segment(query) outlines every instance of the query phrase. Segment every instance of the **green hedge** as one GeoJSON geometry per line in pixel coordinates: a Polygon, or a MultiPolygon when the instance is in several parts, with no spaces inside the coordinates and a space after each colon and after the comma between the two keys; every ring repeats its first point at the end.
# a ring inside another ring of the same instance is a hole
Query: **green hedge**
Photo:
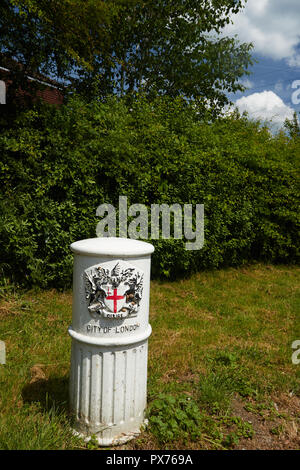
{"type": "Polygon", "coordinates": [[[236,115],[210,123],[202,119],[193,106],[187,105],[180,99],[157,98],[152,104],[141,98],[133,105],[127,106],[125,100],[108,99],[106,103],[94,102],[87,105],[76,97],[60,108],[43,105],[21,113],[10,128],[2,126],[0,140],[1,163],[0,230],[2,275],[22,284],[61,287],[71,285],[72,257],[68,245],[75,240],[96,236],[96,208],[103,203],[110,203],[117,207],[120,194],[128,197],[128,204],[143,203],[149,207],[154,203],[205,204],[205,243],[202,250],[186,251],[185,240],[153,240],[156,249],[153,259],[153,275],[173,278],[204,269],[225,266],[235,266],[254,261],[289,263],[299,263],[299,171],[300,139],[291,140],[282,134],[273,137],[267,129],[236,115]]]}

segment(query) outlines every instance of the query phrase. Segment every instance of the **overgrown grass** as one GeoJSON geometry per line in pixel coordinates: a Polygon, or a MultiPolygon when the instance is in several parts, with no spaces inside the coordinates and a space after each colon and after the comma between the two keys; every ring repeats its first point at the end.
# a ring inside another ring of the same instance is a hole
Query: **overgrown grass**
{"type": "MultiPolygon", "coordinates": [[[[259,416],[276,416],[279,420],[270,432],[275,437],[280,435],[291,418],[278,412],[273,400],[285,396],[300,396],[300,367],[291,363],[292,341],[300,339],[299,300],[300,269],[296,267],[256,265],[248,268],[205,272],[178,282],[152,282],[150,317],[153,333],[149,340],[148,403],[149,427],[140,437],[124,447],[132,449],[157,448],[179,449],[186,448],[201,449],[205,448],[226,449],[235,447],[241,439],[251,440],[255,434],[252,424],[235,413],[233,404],[236,399],[242,400],[245,410],[259,416]]],[[[72,292],[42,291],[16,292],[8,285],[2,292],[0,308],[0,339],[6,341],[7,363],[0,367],[0,449],[75,449],[87,447],[83,442],[73,436],[69,427],[68,402],[68,384],[71,342],[66,330],[72,318],[72,292]]]]}

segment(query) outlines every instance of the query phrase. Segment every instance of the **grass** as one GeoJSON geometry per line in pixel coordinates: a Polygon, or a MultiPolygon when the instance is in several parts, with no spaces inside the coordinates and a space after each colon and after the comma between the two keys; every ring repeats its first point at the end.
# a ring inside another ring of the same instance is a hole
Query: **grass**
{"type": "MultiPolygon", "coordinates": [[[[149,427],[138,438],[125,445],[123,449],[184,449],[279,448],[299,448],[300,365],[292,364],[292,342],[300,338],[299,299],[300,271],[298,267],[255,265],[247,268],[229,269],[200,273],[188,279],[175,282],[151,282],[150,322],[153,330],[149,342],[148,391],[148,409],[149,427]]],[[[6,343],[6,365],[0,367],[0,449],[75,449],[92,448],[73,435],[69,429],[68,400],[68,384],[71,342],[67,332],[72,316],[72,292],[42,291],[18,292],[8,286],[2,292],[0,307],[0,339],[6,343]]]]}

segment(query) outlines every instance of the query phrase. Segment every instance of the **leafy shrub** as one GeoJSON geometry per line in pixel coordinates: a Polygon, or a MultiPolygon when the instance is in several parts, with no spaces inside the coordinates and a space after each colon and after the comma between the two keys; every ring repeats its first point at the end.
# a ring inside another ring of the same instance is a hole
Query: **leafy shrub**
{"type": "Polygon", "coordinates": [[[210,122],[204,119],[192,105],[187,105],[180,99],[157,98],[151,104],[141,97],[129,108],[125,100],[109,99],[105,102],[84,103],[80,98],[73,98],[59,108],[43,105],[21,113],[11,126],[3,126],[0,138],[0,208],[2,217],[0,229],[1,251],[1,267],[3,274],[23,284],[31,285],[65,287],[71,284],[72,258],[68,245],[77,240],[96,236],[96,208],[103,203],[111,203],[118,209],[119,195],[127,196],[128,204],[143,203],[150,209],[151,204],[204,204],[205,218],[205,243],[203,249],[196,251],[186,251],[185,240],[150,240],[155,246],[152,267],[153,276],[183,276],[202,269],[241,265],[253,261],[295,263],[299,262],[299,185],[298,176],[300,140],[290,139],[282,134],[272,137],[267,129],[236,115],[210,122]]]}
{"type": "Polygon", "coordinates": [[[160,444],[162,444],[177,440],[195,440],[201,436],[202,415],[196,403],[190,398],[185,396],[177,397],[166,394],[161,394],[149,405],[148,412],[149,424],[150,430],[157,439],[160,444]]]}

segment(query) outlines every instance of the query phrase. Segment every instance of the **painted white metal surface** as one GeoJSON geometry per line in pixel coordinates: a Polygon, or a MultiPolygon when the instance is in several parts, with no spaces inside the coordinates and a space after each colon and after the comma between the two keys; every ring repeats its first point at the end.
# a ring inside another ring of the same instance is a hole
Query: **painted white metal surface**
{"type": "Polygon", "coordinates": [[[70,388],[70,403],[74,418],[74,430],[88,440],[94,434],[100,446],[120,445],[138,435],[145,418],[147,383],[147,358],[148,338],[152,332],[149,322],[150,271],[151,257],[154,247],[150,244],[136,240],[112,237],[83,240],[71,244],[71,249],[74,253],[73,290],[73,307],[72,324],[69,328],[69,333],[72,339],[70,388]]]}

